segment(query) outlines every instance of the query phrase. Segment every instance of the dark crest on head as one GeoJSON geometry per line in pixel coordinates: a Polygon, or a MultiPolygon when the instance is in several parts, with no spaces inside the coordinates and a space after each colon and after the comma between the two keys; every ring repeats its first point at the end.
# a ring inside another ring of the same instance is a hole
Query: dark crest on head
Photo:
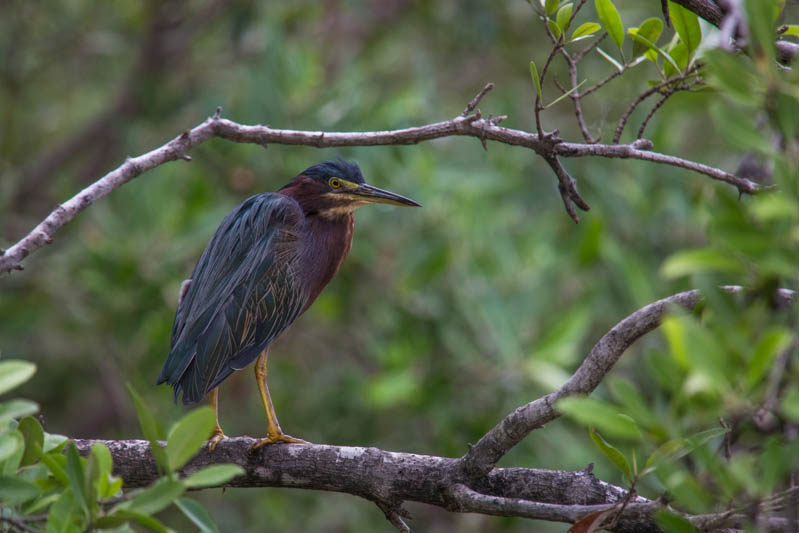
{"type": "Polygon", "coordinates": [[[340,158],[334,160],[329,160],[310,167],[300,174],[318,180],[326,182],[331,178],[336,177],[359,184],[366,183],[361,170],[356,162],[350,162],[340,158]]]}

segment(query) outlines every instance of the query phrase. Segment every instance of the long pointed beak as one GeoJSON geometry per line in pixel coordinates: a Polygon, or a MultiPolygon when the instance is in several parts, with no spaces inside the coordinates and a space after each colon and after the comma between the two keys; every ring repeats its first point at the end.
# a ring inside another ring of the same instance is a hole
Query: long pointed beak
{"type": "Polygon", "coordinates": [[[347,191],[347,193],[363,201],[374,203],[383,203],[407,207],[421,207],[421,205],[413,200],[391,192],[366,184],[360,184],[357,188],[347,191]]]}

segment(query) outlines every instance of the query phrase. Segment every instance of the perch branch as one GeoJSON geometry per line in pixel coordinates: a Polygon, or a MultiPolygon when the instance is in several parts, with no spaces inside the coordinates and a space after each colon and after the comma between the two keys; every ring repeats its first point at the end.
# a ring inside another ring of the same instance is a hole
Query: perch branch
{"type": "Polygon", "coordinates": [[[203,123],[185,132],[162,146],[137,157],[129,158],[120,166],[84,189],[54,210],[28,234],[0,255],[0,274],[7,273],[14,269],[22,269],[21,263],[29,254],[51,242],[56,232],[91,204],[132,179],[167,162],[186,159],[188,151],[211,138],[217,137],[238,143],[300,145],[322,148],[352,146],[409,145],[449,136],[468,136],[531,149],[543,158],[596,156],[611,158],[631,158],[684,168],[733,185],[742,193],[755,193],[760,189],[756,183],[717,168],[677,157],[650,151],[651,145],[637,141],[631,144],[612,145],[554,142],[551,134],[541,135],[499,126],[496,119],[484,118],[479,114],[460,115],[452,119],[422,126],[388,131],[356,132],[330,132],[277,129],[262,125],[245,125],[221,118],[218,112],[203,123]]]}

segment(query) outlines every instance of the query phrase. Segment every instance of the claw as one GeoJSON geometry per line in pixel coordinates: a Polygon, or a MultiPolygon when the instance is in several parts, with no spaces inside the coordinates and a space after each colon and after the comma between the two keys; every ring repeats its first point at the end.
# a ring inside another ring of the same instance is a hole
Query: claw
{"type": "Polygon", "coordinates": [[[209,449],[213,452],[218,444],[223,440],[228,437],[222,432],[221,428],[217,427],[214,431],[212,435],[207,442],[209,449]]]}
{"type": "Polygon", "coordinates": [[[253,445],[251,449],[255,450],[259,448],[264,445],[277,443],[300,444],[310,444],[309,442],[302,439],[297,438],[281,433],[280,434],[269,436],[258,440],[253,445]]]}

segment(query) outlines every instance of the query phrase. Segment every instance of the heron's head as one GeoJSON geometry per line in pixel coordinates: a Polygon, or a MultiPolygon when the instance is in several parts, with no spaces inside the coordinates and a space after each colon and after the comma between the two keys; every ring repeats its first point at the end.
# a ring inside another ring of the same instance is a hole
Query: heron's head
{"type": "Polygon", "coordinates": [[[359,207],[371,203],[383,203],[407,207],[421,207],[418,203],[408,198],[367,184],[357,163],[340,159],[326,161],[310,167],[301,173],[291,182],[281,189],[282,193],[291,196],[297,200],[306,213],[332,217],[350,214],[359,207]]]}

